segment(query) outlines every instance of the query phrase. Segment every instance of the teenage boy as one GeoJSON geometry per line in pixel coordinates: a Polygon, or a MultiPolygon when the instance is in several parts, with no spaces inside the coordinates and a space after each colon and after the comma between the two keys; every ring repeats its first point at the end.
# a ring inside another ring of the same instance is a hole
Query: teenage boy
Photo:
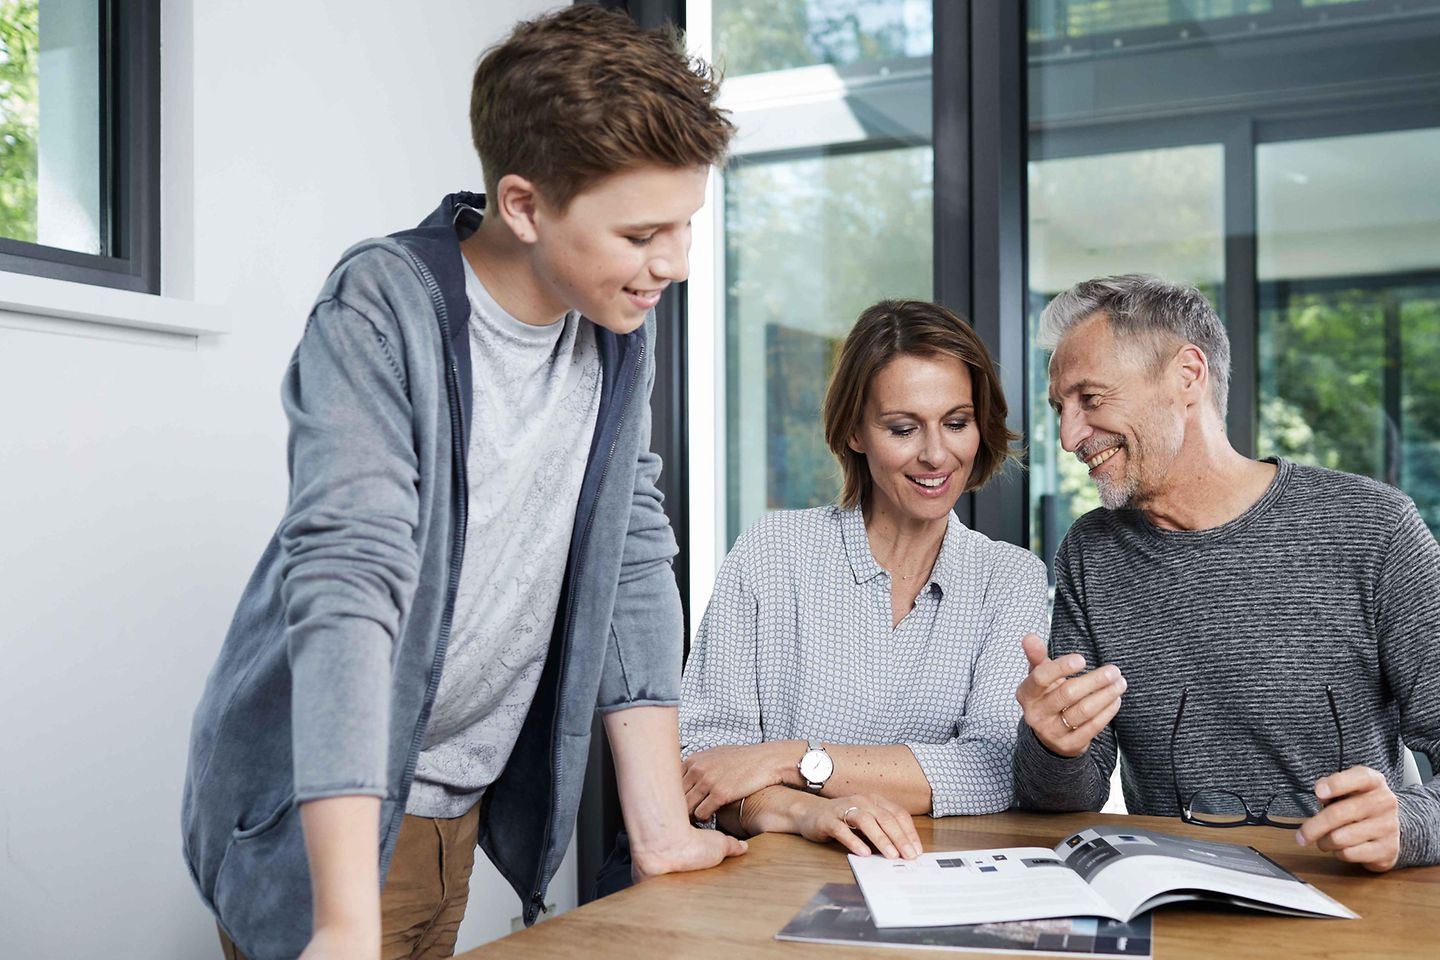
{"type": "Polygon", "coordinates": [[[677,550],[655,486],[661,464],[648,450],[655,305],[665,287],[686,277],[691,218],[731,135],[709,68],[688,58],[674,33],[643,31],[621,14],[578,5],[523,25],[481,60],[474,77],[470,117],[488,194],[452,194],[416,229],[352,247],[324,286],[284,380],[291,478],[288,510],[245,591],[195,717],[183,813],[185,855],[201,895],[218,916],[226,954],[258,960],[285,957],[432,957],[452,954],[477,842],[522,897],[526,923],[534,922],[572,831],[596,707],[610,737],[637,876],[707,867],[745,850],[739,841],[689,824],[681,788],[676,720],[682,629],[671,559],[677,550]]]}

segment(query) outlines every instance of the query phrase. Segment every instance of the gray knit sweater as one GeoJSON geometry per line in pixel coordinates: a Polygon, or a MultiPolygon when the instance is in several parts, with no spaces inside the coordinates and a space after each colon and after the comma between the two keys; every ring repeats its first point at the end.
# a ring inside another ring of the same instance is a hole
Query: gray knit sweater
{"type": "Polygon", "coordinates": [[[1171,773],[1170,734],[1182,690],[1190,691],[1174,754],[1181,795],[1209,786],[1230,788],[1256,805],[1277,792],[1307,790],[1342,762],[1324,687],[1331,685],[1342,718],[1344,766],[1366,764],[1385,775],[1400,799],[1401,866],[1440,863],[1440,777],[1402,789],[1402,742],[1432,757],[1440,754],[1440,548],[1405,494],[1369,479],[1281,461],[1270,489],[1243,515],[1215,529],[1171,532],[1151,525],[1138,510],[1092,511],[1072,525],[1056,557],[1057,587],[1050,645],[1053,656],[1079,651],[1090,667],[1115,662],[1129,681],[1120,713],[1083,756],[1063,759],[1047,750],[1022,721],[1015,759],[1016,805],[1039,810],[1101,809],[1119,748],[1125,801],[1131,813],[1172,816],[1179,813],[1171,773]]]}

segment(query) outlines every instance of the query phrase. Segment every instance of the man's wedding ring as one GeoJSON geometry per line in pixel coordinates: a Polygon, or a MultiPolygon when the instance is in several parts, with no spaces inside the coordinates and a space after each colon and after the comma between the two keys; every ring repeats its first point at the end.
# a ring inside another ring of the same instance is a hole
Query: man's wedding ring
{"type": "Polygon", "coordinates": [[[848,826],[852,826],[849,822],[849,816],[854,812],[858,811],[858,806],[849,806],[842,814],[841,820],[848,826]]]}
{"type": "Polygon", "coordinates": [[[1078,728],[1071,724],[1068,720],[1065,713],[1066,708],[1062,708],[1059,714],[1062,723],[1069,732],[1073,732],[1078,728]]]}

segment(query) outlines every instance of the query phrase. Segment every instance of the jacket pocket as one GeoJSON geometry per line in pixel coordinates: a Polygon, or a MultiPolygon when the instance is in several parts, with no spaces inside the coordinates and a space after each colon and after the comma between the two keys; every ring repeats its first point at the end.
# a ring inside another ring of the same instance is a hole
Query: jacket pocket
{"type": "Polygon", "coordinates": [[[223,928],[251,960],[296,956],[305,948],[312,928],[312,901],[308,863],[299,816],[299,806],[289,797],[276,810],[253,825],[238,825],[233,832],[216,877],[214,903],[223,928]]]}

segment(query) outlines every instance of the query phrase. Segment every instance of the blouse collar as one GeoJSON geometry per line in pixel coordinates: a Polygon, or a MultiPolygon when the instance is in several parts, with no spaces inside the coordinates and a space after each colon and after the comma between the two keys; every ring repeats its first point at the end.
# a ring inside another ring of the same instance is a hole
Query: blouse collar
{"type": "MultiPolygon", "coordinates": [[[[886,572],[874,558],[866,533],[862,508],[858,505],[852,509],[839,508],[843,544],[856,584],[865,583],[886,572]]],[[[942,593],[955,589],[960,580],[964,538],[968,530],[952,511],[947,518],[947,526],[940,550],[927,584],[939,587],[942,593]]]]}

